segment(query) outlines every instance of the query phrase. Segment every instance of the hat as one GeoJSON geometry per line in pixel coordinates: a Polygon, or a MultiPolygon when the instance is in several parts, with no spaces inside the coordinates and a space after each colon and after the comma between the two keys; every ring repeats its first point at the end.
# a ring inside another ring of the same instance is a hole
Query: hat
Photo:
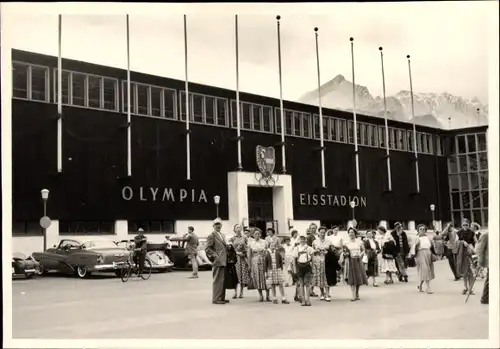
{"type": "Polygon", "coordinates": [[[395,228],[402,227],[402,224],[400,222],[396,222],[394,225],[395,228]]]}
{"type": "Polygon", "coordinates": [[[222,221],[218,216],[215,220],[214,218],[213,225],[219,224],[222,224],[222,221]]]}
{"type": "Polygon", "coordinates": [[[139,228],[138,231],[139,232],[144,232],[144,229],[143,228],[139,228]]]}

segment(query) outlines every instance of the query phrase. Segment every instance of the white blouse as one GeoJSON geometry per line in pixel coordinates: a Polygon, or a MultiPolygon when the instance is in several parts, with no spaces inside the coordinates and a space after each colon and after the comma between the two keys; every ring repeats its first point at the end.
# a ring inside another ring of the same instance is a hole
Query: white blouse
{"type": "Polygon", "coordinates": [[[430,238],[426,236],[422,236],[424,237],[419,237],[418,240],[417,244],[418,246],[418,250],[426,249],[430,249],[432,245],[430,238]]]}

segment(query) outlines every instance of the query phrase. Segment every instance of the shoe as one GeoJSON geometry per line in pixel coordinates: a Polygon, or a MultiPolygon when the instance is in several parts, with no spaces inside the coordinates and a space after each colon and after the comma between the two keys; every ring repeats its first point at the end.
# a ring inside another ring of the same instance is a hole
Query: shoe
{"type": "Polygon", "coordinates": [[[237,299],[238,298],[237,295],[235,295],[231,298],[233,299],[237,299]]]}
{"type": "Polygon", "coordinates": [[[469,289],[464,289],[462,292],[463,295],[467,294],[468,290],[469,289]]]}
{"type": "Polygon", "coordinates": [[[326,297],[325,300],[327,302],[331,302],[331,298],[330,297],[326,297]]]}
{"type": "Polygon", "coordinates": [[[310,297],[318,297],[318,295],[313,292],[310,294],[310,297]]]}
{"type": "Polygon", "coordinates": [[[278,300],[274,299],[276,300],[273,300],[273,304],[278,304],[278,300]]]}
{"type": "Polygon", "coordinates": [[[481,300],[480,303],[486,305],[490,304],[489,303],[488,299],[487,301],[485,301],[481,300]]]}
{"type": "Polygon", "coordinates": [[[320,298],[321,301],[324,301],[325,299],[324,295],[323,297],[322,295],[320,298]]]}
{"type": "Polygon", "coordinates": [[[290,304],[290,302],[288,300],[284,299],[283,299],[281,303],[284,304],[290,304]]]}
{"type": "Polygon", "coordinates": [[[222,301],[215,301],[211,303],[219,305],[222,304],[226,304],[226,302],[222,301]]]}
{"type": "Polygon", "coordinates": [[[373,287],[379,287],[379,286],[376,282],[375,284],[374,282],[373,287]]]}
{"type": "Polygon", "coordinates": [[[240,299],[244,298],[243,294],[240,294],[239,297],[240,299]]]}
{"type": "Polygon", "coordinates": [[[404,282],[407,283],[408,283],[408,276],[405,276],[404,278],[404,282]]]}
{"type": "Polygon", "coordinates": [[[231,301],[227,300],[223,299],[224,300],[220,300],[225,303],[229,303],[231,301]]]}
{"type": "Polygon", "coordinates": [[[360,297],[358,296],[356,296],[355,300],[360,300],[360,297]]]}
{"type": "Polygon", "coordinates": [[[294,301],[299,302],[300,300],[301,299],[297,296],[295,296],[294,299],[294,301]]]}

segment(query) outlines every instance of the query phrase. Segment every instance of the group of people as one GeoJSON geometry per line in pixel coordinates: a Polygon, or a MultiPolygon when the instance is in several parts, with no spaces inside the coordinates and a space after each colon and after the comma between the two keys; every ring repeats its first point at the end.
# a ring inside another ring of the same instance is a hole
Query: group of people
{"type": "MultiPolygon", "coordinates": [[[[434,264],[440,257],[436,251],[434,237],[429,235],[427,226],[421,224],[417,227],[418,235],[415,241],[410,241],[401,223],[396,223],[392,232],[381,226],[374,230],[367,231],[362,238],[354,225],[347,230],[347,239],[342,238],[337,227],[330,229],[312,223],[304,234],[300,234],[295,230],[291,231],[291,236],[280,239],[272,228],[267,229],[265,234],[258,228],[244,228],[238,224],[233,226],[234,236],[228,239],[221,231],[223,222],[218,218],[214,220],[214,231],[208,236],[205,251],[212,263],[213,271],[213,304],[225,304],[230,301],[226,298],[226,290],[234,290],[233,299],[244,298],[244,289],[257,290],[259,302],[271,302],[275,304],[289,304],[284,287],[295,285],[294,300],[304,306],[311,306],[310,297],[316,297],[325,302],[331,302],[330,288],[342,281],[351,288],[351,302],[360,300],[360,286],[369,284],[370,278],[372,287],[378,287],[377,278],[381,274],[385,275],[384,285],[392,285],[396,277],[401,282],[408,282],[407,268],[416,266],[418,274],[417,291],[432,294],[431,282],[435,277],[434,264]],[[319,295],[314,292],[316,287],[319,291],[319,295]]],[[[450,224],[443,231],[434,234],[447,243],[445,247],[455,256],[448,257],[456,278],[464,277],[465,293],[472,292],[474,256],[477,251],[478,263],[483,266],[487,264],[487,233],[482,234],[479,246],[483,246],[481,251],[473,249],[477,240],[473,230],[467,230],[464,223],[462,229],[456,233],[450,224]]],[[[481,302],[487,304],[487,296],[483,295],[481,302]]],[[[485,293],[488,283],[488,276],[485,283],[485,293]]]]}

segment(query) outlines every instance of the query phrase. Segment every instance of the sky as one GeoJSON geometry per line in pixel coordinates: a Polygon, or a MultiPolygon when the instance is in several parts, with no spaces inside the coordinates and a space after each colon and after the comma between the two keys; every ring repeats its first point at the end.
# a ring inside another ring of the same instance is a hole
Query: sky
{"type": "Polygon", "coordinates": [[[282,15],[281,30],[283,97],[287,100],[297,100],[306,92],[317,88],[316,53],[313,27],[319,27],[319,47],[321,78],[322,85],[341,73],[350,81],[352,76],[349,38],[354,37],[356,83],[367,87],[372,95],[382,95],[382,85],[379,46],[383,46],[387,95],[409,89],[407,54],[412,56],[413,92],[446,92],[470,99],[477,97],[484,103],[488,103],[488,53],[492,20],[498,21],[495,2],[437,2],[302,4],[247,4],[202,5],[196,4],[155,4],[137,5],[96,3],[66,4],[2,4],[2,39],[7,38],[13,48],[53,55],[57,55],[57,13],[63,14],[63,57],[122,68],[126,68],[126,13],[130,13],[131,70],[184,80],[184,51],[183,14],[187,13],[188,43],[188,72],[190,81],[232,89],[236,88],[235,47],[235,13],[239,18],[239,35],[240,91],[275,97],[279,96],[276,14],[282,15]]]}

